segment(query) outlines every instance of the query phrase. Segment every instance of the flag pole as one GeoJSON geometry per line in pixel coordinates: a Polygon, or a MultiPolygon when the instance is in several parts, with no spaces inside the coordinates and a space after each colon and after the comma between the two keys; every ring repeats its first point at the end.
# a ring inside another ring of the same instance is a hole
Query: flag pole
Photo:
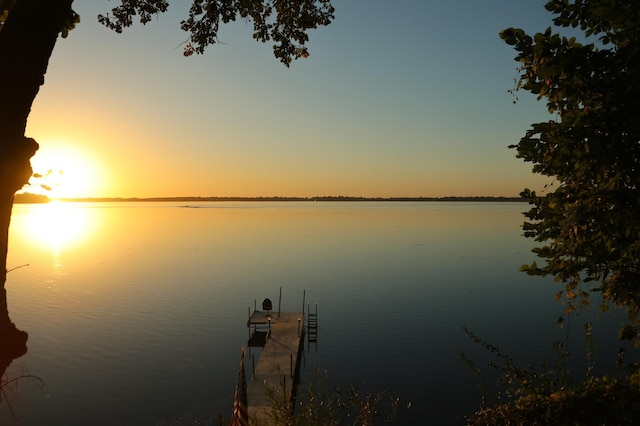
{"type": "Polygon", "coordinates": [[[230,426],[248,426],[249,421],[248,414],[247,392],[246,379],[244,368],[245,347],[243,345],[240,361],[240,365],[237,384],[234,398],[232,416],[230,426]]]}

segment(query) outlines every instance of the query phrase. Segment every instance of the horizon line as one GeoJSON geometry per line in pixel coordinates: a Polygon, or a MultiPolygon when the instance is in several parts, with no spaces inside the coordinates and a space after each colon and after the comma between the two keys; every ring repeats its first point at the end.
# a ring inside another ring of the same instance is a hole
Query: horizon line
{"type": "Polygon", "coordinates": [[[248,201],[527,201],[530,199],[520,196],[452,196],[434,197],[422,196],[380,197],[346,196],[342,195],[332,196],[313,196],[309,197],[289,196],[181,196],[157,197],[52,197],[42,194],[21,193],[15,195],[14,202],[19,203],[60,201],[65,202],[121,202],[125,201],[134,202],[186,201],[193,202],[248,201]]]}

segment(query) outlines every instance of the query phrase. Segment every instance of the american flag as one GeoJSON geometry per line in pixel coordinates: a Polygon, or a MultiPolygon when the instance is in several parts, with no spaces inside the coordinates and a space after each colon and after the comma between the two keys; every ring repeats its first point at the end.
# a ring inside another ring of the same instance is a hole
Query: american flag
{"type": "Polygon", "coordinates": [[[244,358],[245,350],[243,346],[238,377],[233,406],[233,411],[230,426],[248,426],[249,418],[248,420],[247,391],[246,380],[244,368],[244,358]]]}

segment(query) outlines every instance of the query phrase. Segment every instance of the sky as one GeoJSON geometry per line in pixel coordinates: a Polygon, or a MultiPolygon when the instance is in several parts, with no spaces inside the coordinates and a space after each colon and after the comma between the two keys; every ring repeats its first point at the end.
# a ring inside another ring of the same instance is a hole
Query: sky
{"type": "MultiPolygon", "coordinates": [[[[47,193],[52,197],[295,196],[304,197],[331,195],[378,197],[515,196],[525,187],[541,191],[549,179],[531,174],[531,165],[517,158],[509,145],[517,143],[532,123],[550,119],[544,104],[528,93],[520,93],[517,104],[509,92],[518,73],[514,50],[498,38],[499,30],[517,26],[533,34],[551,25],[551,16],[544,8],[545,0],[393,0],[334,0],[335,21],[310,33],[309,58],[297,60],[288,69],[273,56],[271,45],[253,41],[251,26],[241,21],[219,28],[220,44],[209,47],[204,55],[182,56],[182,45],[188,37],[178,26],[187,14],[189,2],[173,0],[169,11],[144,26],[138,23],[119,35],[98,24],[96,16],[119,4],[115,1],[75,0],[73,9],[81,15],[81,23],[64,39],[59,39],[49,64],[48,73],[33,106],[25,135],[37,139],[41,148],[32,160],[35,173],[55,172],[43,181],[54,189],[47,193]]],[[[33,181],[33,193],[42,179],[33,181]]]]}

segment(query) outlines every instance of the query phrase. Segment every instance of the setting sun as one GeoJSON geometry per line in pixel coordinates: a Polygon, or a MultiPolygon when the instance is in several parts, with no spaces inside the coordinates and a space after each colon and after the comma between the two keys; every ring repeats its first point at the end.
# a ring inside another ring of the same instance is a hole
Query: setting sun
{"type": "Polygon", "coordinates": [[[31,161],[34,174],[28,185],[24,187],[24,191],[46,195],[53,199],[62,198],[89,197],[95,194],[99,181],[96,164],[90,155],[73,145],[69,144],[47,142],[43,144],[31,161]]]}

